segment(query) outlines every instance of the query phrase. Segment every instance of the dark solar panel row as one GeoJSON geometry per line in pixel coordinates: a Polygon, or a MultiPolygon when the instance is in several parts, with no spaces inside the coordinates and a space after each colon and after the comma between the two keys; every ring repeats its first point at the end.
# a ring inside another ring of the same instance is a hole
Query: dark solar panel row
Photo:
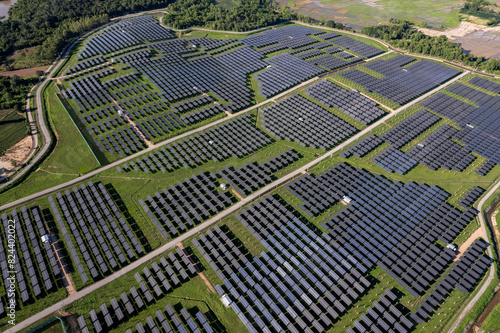
{"type": "Polygon", "coordinates": [[[119,169],[127,172],[132,170],[146,172],[171,172],[182,167],[187,169],[196,167],[204,164],[210,161],[223,161],[229,158],[241,158],[271,143],[272,139],[266,135],[254,125],[252,116],[248,115],[243,115],[202,132],[188,137],[157,149],[135,160],[122,165],[119,169]]]}
{"type": "Polygon", "coordinates": [[[485,191],[482,187],[475,186],[467,192],[458,202],[458,204],[465,208],[473,206],[473,205],[485,191]]]}
{"type": "Polygon", "coordinates": [[[478,167],[474,172],[479,175],[484,176],[488,174],[491,169],[496,165],[495,163],[489,160],[486,160],[483,164],[478,167]]]}
{"type": "Polygon", "coordinates": [[[385,142],[381,138],[373,134],[369,134],[369,135],[359,141],[356,141],[356,143],[340,153],[340,157],[348,158],[354,155],[354,156],[359,157],[363,157],[379,146],[385,142]]]}
{"type": "Polygon", "coordinates": [[[217,188],[217,177],[211,173],[202,173],[200,170],[199,175],[192,175],[191,178],[185,178],[184,181],[178,181],[176,185],[170,185],[169,189],[163,188],[162,193],[158,192],[154,192],[154,198],[150,195],[146,197],[146,202],[139,200],[140,204],[156,226],[164,238],[174,237],[181,234],[228,207],[233,203],[234,196],[217,188]]]}
{"type": "Polygon", "coordinates": [[[388,172],[391,173],[395,172],[401,175],[405,174],[415,166],[418,162],[411,158],[410,155],[392,146],[390,146],[381,152],[373,157],[371,160],[378,165],[388,172]]]}
{"type": "Polygon", "coordinates": [[[492,259],[482,254],[488,245],[483,239],[476,239],[472,245],[467,249],[457,262],[455,262],[445,276],[439,279],[434,288],[426,295],[424,300],[420,303],[415,312],[410,314],[411,317],[415,323],[420,324],[429,318],[446,298],[453,289],[455,287],[466,294],[477,284],[479,280],[485,273],[492,262],[492,259]]]}
{"type": "Polygon", "coordinates": [[[74,187],[72,191],[66,190],[63,196],[60,192],[56,194],[57,201],[63,213],[64,219],[70,228],[71,233],[77,243],[85,263],[81,262],[55,202],[51,196],[49,202],[61,232],[64,237],[75,266],[83,282],[88,282],[88,277],[83,265],[86,265],[93,279],[97,279],[111,270],[117,269],[121,266],[128,264],[129,260],[133,260],[144,252],[143,248],[113,199],[106,188],[102,183],[94,185],[91,181],[87,185],[81,184],[80,189],[74,187]]]}
{"type": "Polygon", "coordinates": [[[223,281],[224,287],[217,285],[215,289],[229,301],[230,305],[251,332],[265,331],[269,329],[278,331],[301,332],[323,331],[328,329],[334,320],[355,302],[370,284],[352,264],[358,261],[346,257],[330,246],[326,240],[295,217],[293,213],[274,198],[269,196],[236,214],[237,218],[261,241],[267,252],[261,252],[260,257],[249,258],[246,249],[236,244],[242,244],[231,233],[216,227],[192,242],[223,281]]]}
{"type": "Polygon", "coordinates": [[[106,62],[107,62],[107,60],[101,56],[96,56],[96,57],[85,60],[80,61],[69,67],[63,72],[63,75],[68,75],[73,73],[80,72],[83,70],[90,68],[97,67],[102,64],[106,62]]]}
{"type": "MultiPolygon", "coordinates": [[[[380,49],[349,37],[345,36],[341,36],[335,39],[331,42],[343,48],[351,51],[365,58],[369,58],[384,52],[380,49]]],[[[323,34],[320,38],[324,38],[323,34]]]]}
{"type": "Polygon", "coordinates": [[[338,202],[342,199],[336,192],[337,188],[333,187],[325,187],[322,183],[320,179],[313,175],[305,174],[305,175],[285,185],[284,188],[286,189],[303,203],[297,206],[304,211],[309,217],[317,216],[338,202]]]}
{"type": "MultiPolygon", "coordinates": [[[[169,293],[190,280],[197,275],[197,271],[194,265],[199,261],[193,256],[187,257],[183,250],[177,247],[175,252],[169,252],[167,256],[163,257],[158,261],[153,262],[150,266],[144,267],[142,273],[137,272],[134,276],[138,285],[130,287],[130,293],[123,292],[118,300],[114,297],[109,301],[110,305],[103,303],[98,309],[94,309],[89,312],[90,320],[96,332],[108,331],[136,316],[151,306],[156,302],[162,299],[169,293]]],[[[159,322],[159,326],[164,328],[171,327],[180,330],[179,325],[186,325],[194,330],[198,329],[195,321],[187,312],[181,311],[181,318],[185,319],[178,322],[174,319],[169,322],[161,312],[157,313],[159,322]]],[[[211,328],[203,315],[196,314],[196,319],[201,327],[205,327],[208,332],[211,332],[211,328]]],[[[84,330],[87,325],[83,315],[78,320],[80,329],[84,330]]],[[[167,311],[168,317],[172,315],[170,307],[167,311]]]]}
{"type": "Polygon", "coordinates": [[[358,92],[346,90],[342,88],[330,81],[326,80],[322,80],[306,88],[306,94],[311,97],[317,100],[328,107],[333,107],[337,108],[346,114],[366,125],[369,124],[386,114],[383,110],[377,107],[377,103],[362,95],[358,92]]]}
{"type": "MultiPolygon", "coordinates": [[[[261,49],[257,49],[258,53],[267,54],[285,49],[296,49],[304,47],[315,43],[319,44],[317,40],[308,36],[304,36],[296,38],[289,36],[284,36],[283,38],[279,39],[276,43],[261,49]]],[[[325,43],[329,46],[332,44],[325,43]]]]}
{"type": "Polygon", "coordinates": [[[304,37],[308,35],[316,35],[323,34],[323,31],[311,28],[300,26],[289,26],[275,29],[267,30],[261,33],[247,37],[241,39],[241,42],[253,47],[261,47],[275,43],[285,38],[294,39],[300,38],[304,37]]]}
{"type": "Polygon", "coordinates": [[[139,44],[146,41],[150,42],[161,39],[173,38],[175,36],[167,29],[161,27],[157,20],[147,15],[127,19],[123,19],[105,27],[92,35],[86,39],[77,55],[78,59],[85,59],[93,56],[106,54],[139,44]]]}
{"type": "MultiPolygon", "coordinates": [[[[22,205],[20,215],[16,210],[12,210],[9,215],[6,213],[2,214],[2,221],[4,232],[2,238],[6,240],[11,239],[15,240],[7,242],[8,246],[4,248],[4,244],[0,244],[0,260],[4,262],[0,264],[6,295],[12,293],[10,285],[14,283],[16,292],[14,297],[9,297],[9,299],[17,299],[24,304],[44,297],[48,294],[57,291],[60,271],[60,267],[55,259],[52,247],[47,243],[41,242],[41,237],[49,234],[40,216],[40,211],[38,207],[31,208],[31,213],[22,205]],[[13,281],[9,279],[12,274],[15,278],[13,281]],[[13,262],[7,258],[16,258],[13,262]],[[6,235],[16,235],[12,238],[6,235]]],[[[5,313],[5,308],[1,311],[0,315],[5,313]]]]}
{"type": "Polygon", "coordinates": [[[482,77],[477,76],[468,81],[468,83],[469,83],[479,87],[490,91],[497,94],[500,94],[500,84],[497,83],[486,79],[482,77]]]}
{"type": "Polygon", "coordinates": [[[223,178],[239,193],[243,195],[247,195],[269,183],[272,182],[272,174],[292,164],[301,157],[298,153],[287,148],[287,150],[276,155],[262,162],[250,162],[239,167],[230,167],[224,166],[222,170],[217,170],[216,174],[223,178]]]}
{"type": "Polygon", "coordinates": [[[429,168],[435,170],[442,168],[449,170],[463,171],[476,159],[467,148],[451,140],[458,130],[446,124],[441,126],[418,144],[409,149],[406,154],[415,160],[429,168]]]}
{"type": "Polygon", "coordinates": [[[281,139],[289,141],[295,141],[304,146],[309,146],[326,150],[331,147],[344,140],[358,131],[356,128],[327,110],[299,95],[293,95],[261,110],[261,118],[263,122],[263,127],[273,135],[281,139]]]}
{"type": "Polygon", "coordinates": [[[390,144],[396,148],[400,148],[422,133],[427,129],[437,123],[442,118],[422,109],[412,114],[402,121],[388,130],[380,136],[381,139],[390,144]]]}
{"type": "Polygon", "coordinates": [[[338,55],[324,54],[324,55],[311,58],[307,59],[306,62],[325,68],[328,70],[333,70],[356,62],[361,61],[361,58],[356,57],[352,57],[348,59],[338,58],[338,55]]]}
{"type": "Polygon", "coordinates": [[[422,60],[410,65],[405,68],[400,68],[403,63],[397,58],[404,57],[400,55],[388,60],[377,60],[370,64],[370,69],[375,71],[386,73],[383,78],[377,78],[356,69],[349,70],[345,72],[340,73],[341,76],[351,81],[364,87],[367,91],[374,92],[398,105],[402,105],[422,95],[438,85],[446,81],[459,74],[459,71],[431,61],[422,60]],[[389,67],[385,62],[389,62],[389,67]]]}
{"type": "Polygon", "coordinates": [[[413,329],[414,325],[397,307],[397,298],[392,291],[386,289],[385,293],[379,296],[379,299],[372,303],[372,307],[367,308],[366,312],[360,315],[360,319],[353,322],[354,327],[346,329],[346,332],[351,333],[380,332],[388,332],[392,331],[400,333],[404,333],[409,332],[413,329]]]}
{"type": "Polygon", "coordinates": [[[218,104],[213,104],[201,108],[197,110],[186,114],[181,116],[180,118],[182,122],[188,125],[194,124],[205,120],[224,112],[224,110],[222,106],[218,104]]]}
{"type": "Polygon", "coordinates": [[[267,98],[271,97],[292,87],[323,72],[324,70],[287,53],[282,53],[265,60],[269,65],[262,71],[255,74],[255,79],[257,82],[259,94],[267,98]]]}
{"type": "Polygon", "coordinates": [[[179,113],[185,113],[190,111],[201,106],[202,106],[213,103],[214,99],[209,95],[202,94],[204,95],[199,95],[182,101],[171,105],[170,106],[174,112],[179,113]]]}
{"type": "MultiPolygon", "coordinates": [[[[146,318],[146,325],[144,325],[140,322],[135,325],[135,332],[140,333],[150,332],[154,333],[167,332],[202,332],[211,333],[215,331],[210,325],[201,311],[196,312],[195,317],[192,317],[188,311],[183,306],[177,314],[169,303],[165,307],[165,313],[160,310],[156,311],[156,322],[151,315],[146,318]]],[[[132,333],[132,329],[128,329],[125,333],[132,333]]],[[[191,312],[193,312],[197,309],[192,309],[191,312]]]]}
{"type": "Polygon", "coordinates": [[[438,239],[449,244],[478,212],[472,208],[462,212],[444,201],[450,195],[435,186],[411,183],[404,184],[390,181],[361,169],[355,169],[344,163],[340,164],[319,175],[303,175],[295,183],[308,178],[316,180],[316,184],[310,182],[298,191],[295,188],[293,193],[306,205],[299,207],[312,216],[318,214],[328,206],[328,198],[340,198],[347,206],[325,220],[324,227],[335,242],[345,248],[368,267],[378,264],[413,294],[420,295],[454,256],[433,245],[438,239]]]}
{"type": "MultiPolygon", "coordinates": [[[[473,101],[478,108],[450,96],[441,93],[420,104],[423,106],[456,122],[461,129],[454,134],[453,138],[465,144],[465,148],[486,158],[495,164],[500,164],[500,119],[497,115],[500,110],[500,95],[493,96],[464,85],[457,83],[447,89],[452,93],[473,101]]],[[[480,174],[486,172],[486,168],[480,174]]]]}

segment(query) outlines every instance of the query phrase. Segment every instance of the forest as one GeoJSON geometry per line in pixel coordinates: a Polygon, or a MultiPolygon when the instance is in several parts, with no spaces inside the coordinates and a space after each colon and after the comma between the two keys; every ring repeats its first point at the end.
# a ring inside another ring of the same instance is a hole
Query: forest
{"type": "Polygon", "coordinates": [[[183,29],[191,27],[203,27],[217,30],[240,31],[246,31],[265,26],[272,25],[282,22],[292,20],[300,20],[306,22],[312,22],[311,18],[291,11],[285,8],[279,7],[277,3],[270,0],[241,0],[239,5],[228,10],[216,5],[212,0],[178,0],[168,6],[168,15],[164,16],[163,23],[171,28],[183,29]]]}
{"type": "Polygon", "coordinates": [[[17,49],[44,44],[51,37],[51,42],[44,45],[48,50],[38,50],[38,56],[47,59],[52,59],[67,41],[77,35],[94,27],[107,22],[108,18],[138,11],[159,8],[165,8],[172,0],[18,0],[9,10],[9,16],[7,20],[0,22],[0,65],[8,54],[17,49]]]}
{"type": "Polygon", "coordinates": [[[26,100],[27,95],[32,86],[36,84],[38,78],[36,77],[21,78],[15,75],[12,77],[4,76],[0,76],[0,110],[11,109],[15,109],[15,111],[20,112],[23,110],[23,106],[26,100]]]}
{"type": "Polygon", "coordinates": [[[361,32],[372,37],[383,39],[393,46],[405,50],[415,53],[419,53],[443,58],[449,61],[462,61],[465,65],[492,71],[500,70],[500,60],[491,59],[485,62],[483,57],[476,57],[463,51],[461,47],[448,40],[445,36],[433,37],[426,35],[419,31],[413,28],[411,22],[402,20],[392,19],[390,25],[382,25],[366,27],[361,32]]]}

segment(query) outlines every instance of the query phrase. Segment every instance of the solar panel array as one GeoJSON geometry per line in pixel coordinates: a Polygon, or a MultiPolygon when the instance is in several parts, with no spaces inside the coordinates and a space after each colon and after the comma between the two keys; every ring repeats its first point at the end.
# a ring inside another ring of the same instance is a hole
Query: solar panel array
{"type": "Polygon", "coordinates": [[[285,38],[294,39],[303,37],[307,35],[316,35],[324,33],[323,31],[311,28],[300,26],[289,26],[287,27],[267,30],[261,33],[247,37],[241,39],[241,42],[253,47],[262,47],[276,43],[281,40],[285,38]]]}
{"type": "MultiPolygon", "coordinates": [[[[313,192],[303,192],[295,190],[295,194],[304,205],[299,207],[310,215],[317,215],[336,202],[327,198],[342,199],[346,206],[326,220],[322,225],[337,244],[345,248],[369,268],[376,264],[385,270],[413,295],[421,294],[453,257],[446,254],[446,250],[433,245],[438,240],[449,244],[478,212],[470,207],[464,211],[459,210],[445,201],[449,194],[436,187],[410,182],[406,184],[390,181],[379,175],[372,174],[365,170],[354,168],[345,163],[339,164],[318,175],[300,176],[311,180],[303,187],[314,188],[313,192]]],[[[305,182],[300,178],[294,182],[305,182]]]]}
{"type": "Polygon", "coordinates": [[[380,333],[394,331],[392,332],[405,333],[411,331],[415,324],[407,318],[405,314],[398,307],[396,295],[390,290],[386,289],[383,295],[380,295],[378,299],[373,302],[371,306],[367,308],[366,312],[360,315],[360,319],[353,322],[354,327],[346,330],[347,333],[360,333],[371,332],[380,333]]]}
{"type": "MultiPolygon", "coordinates": [[[[347,49],[363,57],[367,58],[372,57],[384,52],[380,49],[364,43],[349,37],[345,36],[341,36],[336,38],[331,42],[345,49],[347,49]]],[[[324,36],[320,36],[320,38],[324,38],[324,36]]]]}
{"type": "Polygon", "coordinates": [[[183,167],[187,169],[196,167],[204,164],[210,161],[222,161],[232,158],[242,158],[265,146],[270,144],[274,141],[255,126],[253,116],[245,114],[203,131],[154,150],[148,154],[122,165],[119,171],[123,171],[128,172],[132,170],[140,172],[171,172],[183,167]]]}
{"type": "Polygon", "coordinates": [[[74,187],[70,190],[65,190],[63,194],[57,192],[55,201],[51,195],[48,199],[55,218],[70,254],[74,265],[84,283],[90,280],[86,273],[89,272],[92,279],[96,280],[126,265],[144,253],[144,249],[121,212],[116,202],[102,183],[96,185],[89,181],[87,185],[81,184],[80,188],[74,187]],[[76,242],[84,261],[80,262],[80,257],[74,245],[72,237],[76,242]],[[69,233],[65,225],[70,227],[69,233]],[[62,217],[59,211],[59,207],[62,211],[62,217]]]}
{"type": "Polygon", "coordinates": [[[353,145],[344,150],[339,154],[341,157],[348,158],[352,156],[360,157],[364,157],[370,152],[385,142],[381,138],[373,134],[370,134],[358,141],[353,145]]]}
{"type": "Polygon", "coordinates": [[[368,91],[373,92],[399,105],[405,104],[439,85],[440,84],[447,81],[460,73],[459,71],[431,61],[422,60],[410,65],[404,69],[400,67],[415,59],[413,58],[399,55],[395,57],[387,60],[377,60],[365,66],[370,69],[383,75],[383,78],[376,78],[357,69],[353,69],[340,73],[342,77],[362,86],[368,91]]]}
{"type": "Polygon", "coordinates": [[[241,195],[247,195],[269,183],[272,182],[272,174],[281,169],[290,165],[301,157],[296,152],[287,148],[286,151],[280,153],[262,162],[249,162],[238,167],[230,167],[224,166],[222,170],[217,170],[216,174],[223,178],[241,195]]]}
{"type": "MultiPolygon", "coordinates": [[[[169,303],[165,307],[166,316],[159,310],[155,313],[156,317],[156,323],[152,316],[146,317],[146,323],[144,326],[140,321],[135,327],[137,333],[153,332],[157,333],[162,331],[169,332],[179,332],[183,333],[188,331],[195,332],[201,332],[212,333],[214,331],[201,311],[197,311],[195,316],[193,318],[188,311],[183,307],[176,312],[169,303]]],[[[128,329],[125,333],[132,333],[132,329],[128,329]]],[[[198,309],[194,308],[190,312],[196,311],[198,309]]],[[[181,305],[177,305],[176,307],[183,306],[181,305]]]]}
{"type": "Polygon", "coordinates": [[[306,213],[310,217],[317,216],[341,200],[343,199],[336,194],[337,186],[338,185],[329,183],[326,187],[322,182],[322,181],[313,175],[305,174],[304,175],[295,180],[288,183],[283,187],[286,189],[298,199],[303,202],[297,206],[306,213]]]}
{"type": "Polygon", "coordinates": [[[152,42],[157,40],[173,38],[174,36],[171,31],[160,26],[156,20],[150,16],[145,15],[136,17],[120,20],[99,30],[99,31],[86,38],[81,49],[77,54],[78,59],[86,59],[90,57],[111,53],[145,42],[152,42]]]}
{"type": "MultiPolygon", "coordinates": [[[[446,89],[452,93],[467,99],[474,103],[477,107],[466,103],[444,93],[440,93],[425,101],[421,105],[437,113],[454,121],[462,130],[456,131],[453,138],[465,144],[464,149],[474,152],[488,159],[490,162],[478,170],[478,174],[486,174],[493,165],[500,164],[500,117],[497,116],[500,109],[500,96],[496,95],[490,95],[460,83],[456,83],[446,89]]],[[[472,81],[477,82],[481,82],[480,78],[472,81]]]]}
{"type": "Polygon", "coordinates": [[[259,72],[254,76],[258,86],[258,93],[267,98],[273,96],[294,86],[299,83],[315,76],[324,71],[324,70],[287,53],[283,53],[265,60],[270,66],[259,72]]]}
{"type": "Polygon", "coordinates": [[[191,178],[185,178],[183,182],[178,181],[176,185],[170,185],[169,189],[163,188],[162,193],[158,192],[154,192],[154,198],[150,195],[146,197],[146,202],[139,200],[140,204],[156,226],[164,238],[174,237],[181,234],[199,224],[203,221],[223,210],[232,204],[234,196],[226,192],[218,190],[217,181],[217,177],[212,173],[203,173],[200,171],[198,175],[192,175],[191,178]]]}
{"type": "Polygon", "coordinates": [[[476,239],[472,245],[467,249],[457,262],[454,263],[445,276],[439,279],[434,288],[426,295],[424,300],[416,308],[416,312],[412,312],[410,316],[417,324],[421,324],[431,316],[437,308],[455,287],[465,294],[472,290],[473,286],[477,285],[478,281],[484,274],[492,262],[491,258],[481,254],[487,248],[487,243],[481,239],[476,239]]]}
{"type": "Polygon", "coordinates": [[[313,64],[327,69],[328,70],[332,70],[357,62],[362,59],[357,57],[352,57],[348,59],[338,58],[338,55],[332,55],[327,53],[320,56],[313,57],[305,61],[308,63],[313,64]]]}
{"type": "Polygon", "coordinates": [[[475,85],[479,87],[490,91],[496,94],[500,94],[500,84],[497,83],[478,76],[475,77],[468,81],[468,83],[475,85]]]}
{"type": "Polygon", "coordinates": [[[346,114],[366,125],[369,124],[386,114],[383,110],[377,107],[377,103],[355,91],[343,89],[332,82],[327,80],[323,80],[305,88],[307,95],[317,100],[328,107],[333,107],[337,108],[346,114]]]}
{"type": "Polygon", "coordinates": [[[473,205],[485,191],[482,187],[475,186],[467,192],[458,202],[459,205],[465,208],[472,207],[473,205]]]}
{"type": "MultiPolygon", "coordinates": [[[[171,292],[189,281],[198,274],[195,266],[199,260],[192,255],[187,257],[184,251],[177,247],[175,252],[170,252],[159,260],[143,268],[142,273],[138,272],[134,275],[136,282],[130,289],[129,293],[122,292],[119,299],[114,297],[108,303],[102,303],[98,309],[92,309],[89,313],[89,320],[92,325],[88,325],[85,316],[81,315],[78,319],[79,327],[82,332],[107,332],[136,317],[162,299],[171,292]]],[[[195,322],[199,322],[199,327],[207,332],[213,332],[211,326],[200,312],[196,314],[196,319],[191,317],[185,310],[181,310],[181,321],[174,313],[170,303],[166,307],[167,316],[159,309],[156,313],[156,323],[151,316],[146,321],[151,332],[173,332],[186,332],[186,327],[194,332],[198,327],[195,322]]],[[[136,325],[137,332],[146,332],[139,327],[140,323],[136,325]]]]}
{"type": "MultiPolygon", "coordinates": [[[[9,300],[15,299],[25,305],[29,304],[38,299],[44,298],[49,294],[58,290],[61,268],[55,258],[53,248],[47,243],[41,243],[41,236],[49,234],[38,207],[34,207],[29,210],[22,206],[19,213],[14,209],[8,214],[3,212],[2,217],[3,230],[0,234],[4,241],[0,242],[0,267],[2,271],[2,278],[6,296],[12,293],[11,284],[15,285],[14,298],[9,296],[9,300]],[[13,274],[15,280],[10,280],[13,274]]],[[[1,315],[5,310],[2,300],[3,296],[0,300],[2,307],[1,315]]]]}
{"type": "Polygon", "coordinates": [[[380,137],[381,139],[390,144],[396,148],[401,148],[413,139],[438,122],[442,118],[422,109],[412,114],[402,121],[385,132],[380,137]]]}
{"type": "Polygon", "coordinates": [[[272,331],[303,332],[323,331],[331,327],[332,322],[344,313],[360,296],[370,286],[370,282],[362,276],[358,269],[341,253],[330,246],[325,239],[295,217],[292,212],[274,198],[268,196],[235,215],[261,243],[266,249],[257,257],[250,257],[241,242],[229,232],[216,227],[192,241],[223,282],[224,286],[216,285],[215,289],[229,301],[230,305],[250,332],[272,331]]]}
{"type": "Polygon", "coordinates": [[[309,146],[326,150],[331,147],[344,140],[359,130],[327,110],[299,95],[293,95],[261,110],[261,117],[264,129],[268,131],[275,137],[289,141],[295,141],[304,146],[309,146]]]}
{"type": "Polygon", "coordinates": [[[480,174],[478,175],[484,176],[496,165],[495,163],[489,160],[488,160],[485,162],[475,170],[475,173],[480,174]]]}
{"type": "Polygon", "coordinates": [[[415,166],[418,162],[413,159],[407,154],[396,148],[392,146],[390,146],[381,152],[373,157],[371,160],[378,165],[388,172],[391,173],[395,172],[402,175],[406,173],[415,166]]]}
{"type": "MultiPolygon", "coordinates": [[[[296,38],[290,36],[286,36],[276,42],[278,43],[256,50],[263,54],[267,54],[281,50],[286,49],[295,49],[303,47],[318,42],[318,40],[308,36],[304,36],[296,38]]],[[[331,46],[331,44],[327,43],[328,46],[331,46]]]]}
{"type": "Polygon", "coordinates": [[[407,155],[420,163],[433,170],[436,170],[442,167],[448,170],[462,171],[470,165],[476,158],[470,154],[470,150],[451,140],[458,131],[458,130],[448,125],[443,125],[426,137],[421,143],[414,146],[408,150],[407,155]]]}

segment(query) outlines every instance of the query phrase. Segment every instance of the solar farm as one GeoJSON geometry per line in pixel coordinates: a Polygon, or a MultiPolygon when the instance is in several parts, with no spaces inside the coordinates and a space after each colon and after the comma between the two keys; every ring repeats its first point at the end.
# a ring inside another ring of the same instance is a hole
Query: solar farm
{"type": "MultiPolygon", "coordinates": [[[[9,302],[16,302],[18,323],[43,313],[39,320],[50,318],[47,308],[71,300],[58,308],[72,316],[72,330],[83,332],[353,332],[449,332],[456,317],[490,277],[496,274],[491,238],[482,232],[480,199],[489,194],[500,176],[500,81],[430,60],[390,52],[359,36],[289,23],[256,33],[221,38],[180,35],[146,14],[112,22],[83,39],[53,83],[57,97],[102,168],[60,187],[0,212],[2,220],[0,252],[0,327],[7,327],[9,302]],[[10,254],[20,259],[8,267],[10,254]],[[13,285],[16,296],[8,296],[13,285]],[[15,284],[9,277],[15,270],[15,284]],[[15,232],[15,242],[7,240],[15,232]]],[[[36,327],[33,321],[22,329],[36,327]]]]}

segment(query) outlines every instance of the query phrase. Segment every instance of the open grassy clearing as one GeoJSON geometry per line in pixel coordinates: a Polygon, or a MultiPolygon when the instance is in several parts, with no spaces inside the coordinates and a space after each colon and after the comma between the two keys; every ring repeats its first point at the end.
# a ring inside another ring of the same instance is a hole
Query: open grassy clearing
{"type": "Polygon", "coordinates": [[[419,0],[415,1],[405,0],[381,0],[377,1],[335,0],[322,0],[294,1],[295,6],[291,7],[289,0],[278,0],[279,4],[290,7],[294,11],[310,16],[316,19],[332,19],[337,22],[341,22],[357,30],[367,26],[375,25],[388,22],[390,18],[395,18],[408,19],[420,26],[440,27],[442,25],[445,27],[451,27],[456,26],[459,22],[459,10],[462,6],[462,2],[457,0],[419,0]]]}

